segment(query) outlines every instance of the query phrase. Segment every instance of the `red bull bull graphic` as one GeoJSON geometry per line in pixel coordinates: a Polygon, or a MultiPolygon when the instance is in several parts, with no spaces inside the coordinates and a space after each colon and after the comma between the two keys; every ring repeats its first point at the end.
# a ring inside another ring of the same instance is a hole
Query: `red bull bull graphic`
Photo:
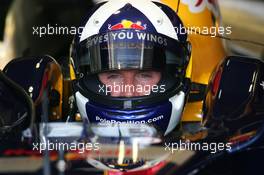
{"type": "Polygon", "coordinates": [[[115,30],[130,29],[141,30],[145,30],[146,28],[146,24],[142,25],[141,21],[133,22],[129,20],[122,20],[121,22],[114,25],[109,24],[108,29],[111,30],[115,30]]]}

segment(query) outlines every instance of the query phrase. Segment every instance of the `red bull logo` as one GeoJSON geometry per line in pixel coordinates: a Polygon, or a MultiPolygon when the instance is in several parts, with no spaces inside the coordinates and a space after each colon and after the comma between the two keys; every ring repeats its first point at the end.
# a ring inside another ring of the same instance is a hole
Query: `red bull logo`
{"type": "Polygon", "coordinates": [[[114,25],[110,25],[109,23],[108,29],[111,30],[115,30],[128,29],[141,30],[145,30],[146,28],[146,24],[144,25],[142,25],[141,21],[133,22],[129,20],[122,20],[121,22],[114,25]]]}

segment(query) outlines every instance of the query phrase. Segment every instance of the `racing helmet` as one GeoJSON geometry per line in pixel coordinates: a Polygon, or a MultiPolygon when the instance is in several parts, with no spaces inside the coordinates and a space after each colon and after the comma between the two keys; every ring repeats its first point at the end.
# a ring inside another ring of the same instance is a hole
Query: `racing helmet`
{"type": "Polygon", "coordinates": [[[79,27],[83,30],[75,37],[71,49],[72,66],[76,77],[74,84],[74,93],[77,106],[82,118],[85,123],[129,123],[133,124],[142,123],[155,125],[165,135],[169,133],[176,127],[180,120],[188,92],[189,88],[189,81],[186,77],[186,71],[189,61],[191,50],[186,33],[179,33],[177,29],[184,26],[182,21],[171,8],[159,2],[147,0],[112,0],[105,2],[99,3],[91,9],[79,27]],[[139,96],[126,97],[122,96],[115,97],[105,91],[114,87],[108,87],[100,81],[98,74],[126,70],[130,70],[147,71],[154,70],[160,73],[161,77],[155,87],[155,93],[152,86],[148,94],[139,96]]]}

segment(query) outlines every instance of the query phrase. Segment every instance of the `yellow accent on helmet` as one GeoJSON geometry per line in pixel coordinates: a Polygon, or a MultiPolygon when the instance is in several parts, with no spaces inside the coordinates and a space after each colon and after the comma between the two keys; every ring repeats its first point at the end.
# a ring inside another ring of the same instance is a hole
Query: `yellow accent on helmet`
{"type": "Polygon", "coordinates": [[[191,79],[192,71],[192,56],[191,56],[186,70],[186,74],[185,77],[191,79]]]}
{"type": "Polygon", "coordinates": [[[70,80],[75,80],[76,78],[75,72],[72,64],[70,62],[69,66],[70,76],[70,80]]]}

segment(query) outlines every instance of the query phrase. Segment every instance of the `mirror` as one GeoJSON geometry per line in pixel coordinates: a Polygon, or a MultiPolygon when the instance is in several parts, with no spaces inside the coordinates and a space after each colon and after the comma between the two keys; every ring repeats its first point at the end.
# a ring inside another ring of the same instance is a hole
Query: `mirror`
{"type": "Polygon", "coordinates": [[[233,145],[233,150],[237,150],[235,145],[238,145],[240,149],[244,148],[243,143],[252,144],[251,140],[258,137],[258,135],[263,133],[262,131],[264,127],[263,123],[264,117],[264,64],[262,60],[247,57],[237,56],[230,56],[225,59],[215,70],[212,75],[207,89],[207,93],[205,98],[203,110],[204,111],[203,126],[209,128],[209,136],[225,139],[233,145]]]}

